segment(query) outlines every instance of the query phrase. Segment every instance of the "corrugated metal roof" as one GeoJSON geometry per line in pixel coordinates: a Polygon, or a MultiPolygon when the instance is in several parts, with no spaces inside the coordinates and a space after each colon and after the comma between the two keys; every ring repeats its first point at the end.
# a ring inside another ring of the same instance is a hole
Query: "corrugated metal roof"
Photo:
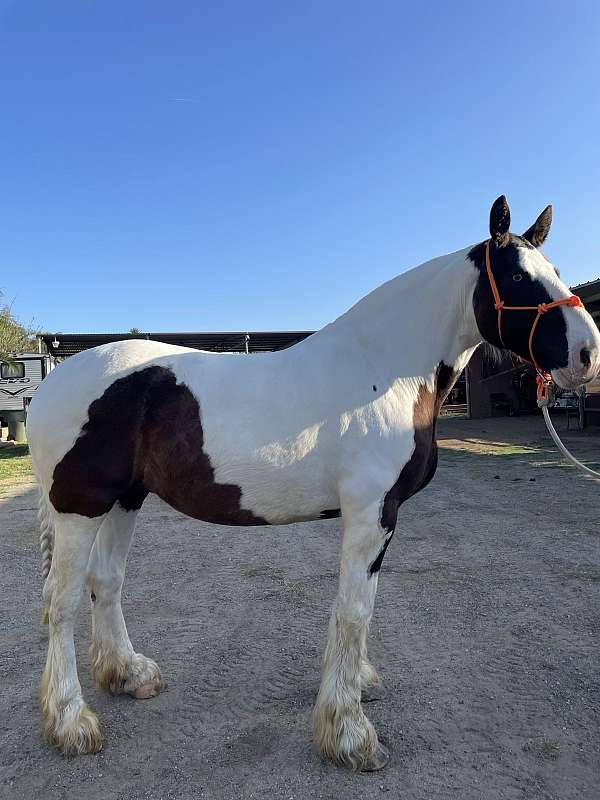
{"type": "Polygon", "coordinates": [[[579,291],[588,287],[594,288],[600,290],[600,278],[597,278],[572,287],[572,291],[575,293],[579,291]]]}
{"type": "Polygon", "coordinates": [[[261,352],[285,349],[310,336],[314,331],[304,331],[254,332],[215,332],[143,333],[134,335],[129,333],[45,333],[41,335],[49,353],[57,357],[65,358],[87,349],[112,342],[135,339],[147,339],[195,349],[219,352],[244,352],[246,348],[246,336],[249,335],[248,346],[249,352],[261,352]],[[55,347],[54,341],[59,342],[55,347]]]}
{"type": "Polygon", "coordinates": [[[600,278],[572,287],[572,291],[580,297],[584,303],[588,311],[600,327],[600,278]]]}

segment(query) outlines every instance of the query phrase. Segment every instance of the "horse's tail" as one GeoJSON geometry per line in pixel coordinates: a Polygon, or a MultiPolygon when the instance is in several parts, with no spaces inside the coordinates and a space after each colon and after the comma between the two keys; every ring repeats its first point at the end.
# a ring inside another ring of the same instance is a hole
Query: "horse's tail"
{"type": "MultiPolygon", "coordinates": [[[[39,539],[42,563],[41,566],[42,582],[45,583],[51,568],[54,543],[54,527],[51,509],[50,510],[48,499],[44,490],[40,484],[39,490],[38,513],[38,517],[40,528],[40,535],[39,539]]],[[[42,624],[48,624],[48,609],[44,604],[41,620],[42,624]]]]}

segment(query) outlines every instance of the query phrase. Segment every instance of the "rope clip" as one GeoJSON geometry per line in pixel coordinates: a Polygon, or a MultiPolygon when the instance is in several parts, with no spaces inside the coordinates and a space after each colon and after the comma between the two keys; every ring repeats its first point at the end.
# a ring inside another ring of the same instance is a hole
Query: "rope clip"
{"type": "Polygon", "coordinates": [[[539,408],[550,407],[554,405],[555,401],[553,389],[553,382],[550,373],[544,372],[538,369],[536,378],[537,386],[537,404],[539,408]]]}

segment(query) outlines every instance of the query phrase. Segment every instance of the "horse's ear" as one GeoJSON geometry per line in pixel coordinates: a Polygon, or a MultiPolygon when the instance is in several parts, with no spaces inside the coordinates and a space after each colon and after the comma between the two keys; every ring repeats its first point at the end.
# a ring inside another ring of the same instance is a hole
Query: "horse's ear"
{"type": "Polygon", "coordinates": [[[529,241],[536,248],[541,246],[546,239],[549,233],[552,221],[552,206],[548,205],[529,229],[523,234],[523,238],[529,241]]]}
{"type": "Polygon", "coordinates": [[[497,246],[501,247],[507,244],[509,240],[510,214],[510,210],[505,196],[501,195],[493,204],[490,213],[490,236],[497,246]]]}

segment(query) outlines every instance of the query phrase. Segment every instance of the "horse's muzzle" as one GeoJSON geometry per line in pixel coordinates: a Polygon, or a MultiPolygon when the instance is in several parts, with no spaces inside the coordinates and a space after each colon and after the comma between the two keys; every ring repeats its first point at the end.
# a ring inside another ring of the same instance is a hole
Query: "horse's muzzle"
{"type": "Polygon", "coordinates": [[[600,372],[600,346],[593,341],[585,340],[573,347],[571,353],[568,366],[552,370],[552,377],[558,385],[565,389],[574,389],[593,380],[600,372]]]}

